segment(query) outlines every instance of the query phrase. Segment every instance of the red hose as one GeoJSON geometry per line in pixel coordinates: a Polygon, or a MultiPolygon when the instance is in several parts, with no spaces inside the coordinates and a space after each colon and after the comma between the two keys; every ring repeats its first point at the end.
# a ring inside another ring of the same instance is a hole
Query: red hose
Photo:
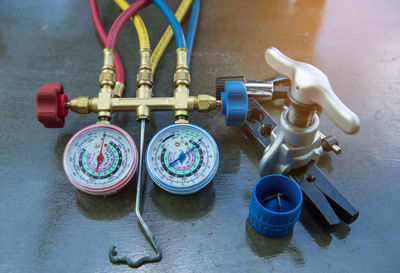
{"type": "MultiPolygon", "coordinates": [[[[99,36],[104,46],[106,47],[107,38],[107,34],[105,30],[99,14],[97,3],[97,0],[89,0],[89,3],[91,15],[94,25],[99,36]]],[[[115,52],[114,59],[114,64],[116,76],[116,81],[119,82],[125,83],[125,78],[124,69],[120,58],[117,52],[115,52]]]]}
{"type": "Polygon", "coordinates": [[[129,18],[133,16],[142,9],[151,3],[151,1],[149,0],[139,0],[134,3],[131,6],[121,13],[118,17],[114,22],[108,34],[107,39],[106,48],[108,48],[115,49],[116,41],[121,30],[124,25],[129,19],[129,18]]]}

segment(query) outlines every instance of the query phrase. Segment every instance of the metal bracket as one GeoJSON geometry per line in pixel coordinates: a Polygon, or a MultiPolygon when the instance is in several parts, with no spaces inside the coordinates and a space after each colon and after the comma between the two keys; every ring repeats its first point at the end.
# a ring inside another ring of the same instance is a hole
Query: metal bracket
{"type": "MultiPolygon", "coordinates": [[[[313,213],[330,232],[334,232],[341,220],[347,224],[350,224],[356,220],[359,214],[358,210],[354,208],[351,204],[332,184],[320,169],[312,163],[307,166],[290,171],[288,175],[294,179],[300,186],[305,197],[305,203],[311,207],[313,213]]],[[[262,152],[271,142],[269,137],[273,129],[277,124],[261,105],[253,98],[249,98],[248,104],[249,108],[248,118],[241,129],[251,142],[262,152]]]]}

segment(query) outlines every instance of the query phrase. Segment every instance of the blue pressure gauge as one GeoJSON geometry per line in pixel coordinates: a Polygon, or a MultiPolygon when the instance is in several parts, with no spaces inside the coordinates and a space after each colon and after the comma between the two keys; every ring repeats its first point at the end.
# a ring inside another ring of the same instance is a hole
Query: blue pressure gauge
{"type": "Polygon", "coordinates": [[[148,172],[153,180],[158,186],[167,191],[174,194],[183,195],[195,193],[206,186],[214,177],[218,168],[219,160],[219,153],[217,145],[212,136],[206,131],[200,127],[192,124],[184,123],[169,125],[157,133],[151,140],[148,146],[146,154],[146,164],[148,172]]]}

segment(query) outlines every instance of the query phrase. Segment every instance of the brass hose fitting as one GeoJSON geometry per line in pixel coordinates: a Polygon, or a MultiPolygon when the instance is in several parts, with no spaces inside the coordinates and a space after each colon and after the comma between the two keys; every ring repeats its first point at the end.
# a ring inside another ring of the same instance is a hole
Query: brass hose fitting
{"type": "Polygon", "coordinates": [[[178,48],[176,51],[177,58],[177,62],[176,71],[174,75],[174,82],[176,87],[180,85],[185,85],[188,87],[190,84],[190,75],[187,64],[187,58],[188,50],[185,48],[178,48]]]}
{"type": "Polygon", "coordinates": [[[194,104],[195,110],[197,110],[200,112],[208,112],[208,111],[216,109],[217,103],[217,101],[215,97],[205,94],[199,94],[196,98],[195,96],[195,100],[194,104]]]}
{"type": "Polygon", "coordinates": [[[111,99],[114,94],[113,89],[115,86],[115,73],[113,63],[114,53],[113,49],[106,48],[103,50],[104,56],[104,63],[100,75],[99,79],[100,89],[98,96],[98,115],[99,123],[108,123],[111,119],[111,99]]]}
{"type": "Polygon", "coordinates": [[[117,81],[113,90],[113,92],[112,97],[121,98],[125,87],[124,83],[117,81]]]}
{"type": "MultiPolygon", "coordinates": [[[[112,112],[136,111],[137,120],[150,120],[151,111],[168,111],[173,110],[175,114],[176,123],[188,123],[188,112],[195,110],[202,112],[214,110],[221,105],[221,101],[212,96],[205,94],[201,94],[197,96],[190,96],[189,92],[190,76],[187,64],[187,50],[182,48],[177,50],[177,66],[174,78],[175,88],[174,93],[174,97],[152,97],[153,76],[151,72],[150,59],[151,52],[148,48],[140,50],[140,67],[137,76],[137,83],[138,87],[135,98],[121,98],[122,92],[119,92],[123,87],[122,83],[116,83],[114,88],[105,80],[101,82],[102,86],[97,97],[93,98],[87,97],[80,97],[73,99],[66,104],[66,108],[78,113],[98,112],[99,123],[109,123],[112,112]]],[[[110,71],[114,72],[112,63],[113,51],[109,49],[104,49],[105,59],[103,71],[110,71]]]]}
{"type": "Polygon", "coordinates": [[[111,101],[112,89],[109,87],[104,87],[100,89],[98,96],[98,102],[97,106],[98,110],[98,118],[103,121],[106,120],[111,120],[111,101]]]}
{"type": "MultiPolygon", "coordinates": [[[[141,99],[150,99],[152,96],[153,74],[152,74],[150,62],[151,50],[147,48],[142,48],[144,49],[140,49],[140,65],[139,70],[137,76],[137,84],[138,88],[136,92],[136,98],[141,99]]],[[[136,114],[137,120],[143,120],[150,121],[150,114],[151,110],[149,106],[143,104],[138,106],[136,110],[136,114]]]]}
{"type": "Polygon", "coordinates": [[[81,96],[71,100],[70,102],[67,102],[66,107],[70,109],[71,111],[82,114],[87,114],[91,112],[97,112],[97,107],[98,103],[97,98],[92,98],[85,96],[81,96]]]}
{"type": "Polygon", "coordinates": [[[140,87],[143,85],[148,85],[146,86],[152,87],[153,83],[153,75],[152,73],[150,64],[151,50],[147,48],[142,48],[144,49],[140,49],[140,65],[139,70],[137,76],[137,86],[140,87]]]}
{"type": "Polygon", "coordinates": [[[112,49],[106,48],[103,50],[104,56],[104,60],[102,70],[100,74],[99,81],[100,87],[109,86],[114,89],[115,83],[115,77],[116,79],[113,63],[114,54],[114,50],[112,49]]]}
{"type": "Polygon", "coordinates": [[[188,118],[188,112],[194,108],[194,104],[189,104],[189,95],[190,75],[187,64],[187,58],[188,50],[185,48],[178,48],[176,51],[177,58],[177,62],[176,71],[174,75],[175,90],[174,91],[175,103],[174,108],[176,123],[187,122],[188,118]]]}

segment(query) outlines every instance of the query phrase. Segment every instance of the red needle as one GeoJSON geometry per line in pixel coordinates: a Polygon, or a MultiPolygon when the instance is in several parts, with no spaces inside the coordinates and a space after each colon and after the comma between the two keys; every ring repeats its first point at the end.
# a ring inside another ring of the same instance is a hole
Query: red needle
{"type": "Polygon", "coordinates": [[[99,154],[96,159],[97,159],[96,173],[97,172],[98,172],[99,167],[102,162],[104,158],[103,153],[102,155],[102,150],[104,142],[104,140],[106,136],[106,135],[104,132],[102,140],[101,149],[99,154]]]}

